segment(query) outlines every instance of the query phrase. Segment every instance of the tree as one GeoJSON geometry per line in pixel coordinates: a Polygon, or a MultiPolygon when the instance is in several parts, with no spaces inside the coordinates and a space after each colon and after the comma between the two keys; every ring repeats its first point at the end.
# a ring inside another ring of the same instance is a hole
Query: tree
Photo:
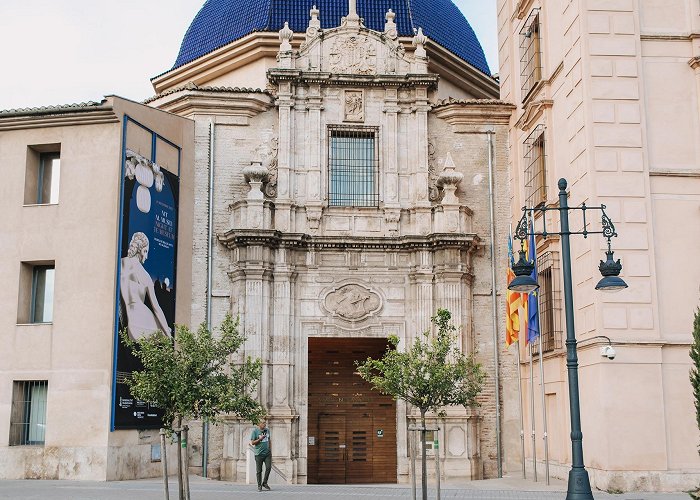
{"type": "Polygon", "coordinates": [[[457,337],[455,327],[450,323],[451,315],[447,309],[439,309],[431,320],[438,329],[435,337],[428,331],[403,350],[398,349],[400,341],[395,335],[389,338],[389,346],[382,358],[377,360],[369,358],[357,366],[361,377],[371,383],[373,387],[383,393],[391,396],[396,400],[402,400],[418,409],[421,417],[422,497],[427,500],[426,428],[425,419],[428,410],[444,416],[444,407],[461,405],[467,408],[477,406],[476,398],[481,391],[485,375],[480,364],[476,363],[472,355],[464,355],[455,341],[457,337]]]}
{"type": "Polygon", "coordinates": [[[695,313],[693,328],[693,342],[690,349],[690,356],[693,362],[690,372],[690,379],[693,390],[696,416],[696,422],[699,429],[700,429],[700,309],[697,309],[695,313]]]}
{"type": "MultiPolygon", "coordinates": [[[[120,336],[144,366],[143,370],[133,372],[127,383],[133,396],[164,410],[163,426],[168,436],[175,432],[178,438],[178,456],[181,451],[180,443],[183,420],[206,419],[215,423],[221,414],[232,413],[249,420],[256,421],[264,415],[263,409],[253,395],[261,375],[261,361],[247,356],[240,364],[233,361],[233,356],[243,344],[245,337],[238,332],[238,323],[228,314],[220,327],[220,334],[217,339],[204,323],[194,332],[185,326],[177,325],[174,342],[167,336],[157,333],[132,341],[124,330],[120,336]]],[[[189,498],[187,471],[183,471],[182,462],[179,458],[178,463],[180,498],[189,498]]]]}

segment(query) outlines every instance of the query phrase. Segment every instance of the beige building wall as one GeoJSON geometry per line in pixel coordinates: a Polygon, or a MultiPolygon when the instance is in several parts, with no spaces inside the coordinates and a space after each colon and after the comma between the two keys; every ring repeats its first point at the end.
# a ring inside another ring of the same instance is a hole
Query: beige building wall
{"type": "MultiPolygon", "coordinates": [[[[192,123],[114,96],[97,105],[0,113],[0,159],[4,180],[0,189],[0,255],[0,283],[0,340],[5,347],[0,351],[0,478],[86,479],[99,480],[155,476],[161,465],[150,461],[151,443],[157,443],[157,433],[132,431],[110,432],[115,290],[123,118],[126,113],[183,147],[180,207],[180,241],[191,241],[191,205],[192,123]],[[9,446],[14,380],[48,381],[45,443],[41,445],[9,446]],[[54,204],[26,204],[24,196],[28,164],[37,159],[31,148],[39,150],[48,144],[53,151],[60,145],[61,164],[58,202],[54,204]],[[50,263],[55,263],[53,318],[50,323],[30,323],[27,316],[28,294],[20,275],[22,263],[50,263]]],[[[178,303],[190,303],[191,253],[186,243],[178,256],[178,303]]],[[[180,308],[176,319],[189,324],[189,308],[180,308]]]]}
{"type": "MultiPolygon", "coordinates": [[[[568,3],[506,0],[498,2],[501,97],[518,105],[511,121],[511,158],[512,216],[515,223],[520,217],[519,207],[526,204],[524,143],[537,126],[545,127],[547,206],[557,206],[557,179],[568,178],[570,206],[605,204],[619,235],[612,243],[616,258],[621,258],[628,289],[610,296],[592,290],[600,277],[596,268],[606,243],[601,237],[571,236],[576,333],[579,346],[581,410],[585,462],[594,488],[620,490],[679,490],[695,486],[700,470],[697,445],[700,441],[688,377],[692,319],[697,303],[700,266],[686,256],[700,241],[692,222],[700,203],[700,116],[698,104],[700,18],[696,1],[581,0],[568,3]],[[529,43],[522,34],[538,11],[542,73],[528,95],[524,96],[520,43],[529,43]],[[607,342],[598,335],[610,336],[618,355],[613,361],[600,356],[599,348],[607,342]]],[[[549,452],[554,474],[565,478],[571,461],[565,351],[558,347],[544,355],[545,402],[549,421],[549,452]]],[[[542,475],[544,457],[539,377],[535,375],[536,454],[542,475]]],[[[538,242],[538,251],[560,251],[556,239],[538,242]]],[[[522,366],[522,385],[526,398],[529,392],[529,371],[522,366]]],[[[580,215],[572,212],[572,229],[582,227],[580,215]]],[[[525,404],[527,438],[531,429],[529,404],[525,404]]],[[[588,218],[594,231],[598,222],[589,211],[588,218]]],[[[527,442],[528,464],[533,454],[527,442]]],[[[522,347],[523,361],[530,359],[522,347]]],[[[556,222],[548,230],[558,230],[556,222]]]]}

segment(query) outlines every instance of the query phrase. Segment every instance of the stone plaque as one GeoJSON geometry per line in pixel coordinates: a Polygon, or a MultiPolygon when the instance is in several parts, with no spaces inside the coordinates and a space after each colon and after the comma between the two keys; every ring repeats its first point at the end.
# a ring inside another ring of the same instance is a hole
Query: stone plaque
{"type": "Polygon", "coordinates": [[[355,321],[363,319],[378,311],[381,306],[381,300],[378,294],[362,286],[355,284],[347,284],[331,292],[325,297],[324,304],[326,310],[340,317],[348,320],[355,321]]]}

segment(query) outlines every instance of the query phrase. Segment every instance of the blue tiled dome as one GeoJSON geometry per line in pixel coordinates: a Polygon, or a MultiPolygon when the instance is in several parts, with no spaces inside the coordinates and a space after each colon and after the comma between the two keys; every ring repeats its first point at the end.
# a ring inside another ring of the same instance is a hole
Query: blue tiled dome
{"type": "MultiPolygon", "coordinates": [[[[278,32],[286,21],[295,33],[304,33],[308,24],[310,7],[315,4],[320,11],[322,29],[340,26],[341,17],[347,15],[348,0],[207,0],[192,22],[184,37],[174,68],[184,65],[216,49],[256,31],[278,32]]],[[[357,0],[357,10],[368,28],[383,32],[385,21],[385,14],[390,7],[396,14],[395,20],[400,36],[411,36],[419,26],[428,37],[486,74],[490,74],[483,50],[470,25],[451,0],[357,0]]]]}

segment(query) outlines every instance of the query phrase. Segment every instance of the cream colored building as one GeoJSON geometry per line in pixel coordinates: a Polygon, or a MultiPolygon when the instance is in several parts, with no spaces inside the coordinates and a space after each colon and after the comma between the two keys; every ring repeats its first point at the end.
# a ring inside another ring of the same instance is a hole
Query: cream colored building
{"type": "MultiPolygon", "coordinates": [[[[177,174],[176,144],[181,148],[179,238],[183,241],[192,241],[192,194],[193,122],[112,95],[99,103],[0,111],[0,168],[4,179],[0,188],[0,344],[0,478],[107,480],[156,476],[161,465],[151,460],[152,445],[160,443],[157,431],[109,430],[112,398],[115,319],[122,156],[126,147],[152,158],[164,169],[177,174]]],[[[178,254],[178,302],[188,304],[191,299],[191,246],[184,244],[178,254]]],[[[190,309],[179,307],[176,322],[189,324],[190,309]]]]}
{"type": "MultiPolygon", "coordinates": [[[[692,254],[700,243],[697,220],[700,198],[700,4],[690,0],[580,0],[569,2],[498,0],[501,99],[517,104],[510,121],[510,191],[513,222],[520,218],[520,206],[557,205],[558,178],[569,180],[569,206],[605,204],[620,237],[612,239],[616,258],[622,258],[622,275],[630,288],[611,296],[593,291],[599,276],[596,263],[604,257],[603,238],[572,236],[575,323],[579,348],[582,431],[585,463],[594,487],[611,490],[678,490],[696,487],[700,474],[699,441],[688,374],[692,323],[699,296],[700,266],[692,254]],[[600,335],[609,337],[617,354],[613,361],[601,356],[600,348],[608,343],[600,335]]],[[[565,361],[559,245],[555,237],[538,243],[541,284],[547,288],[543,296],[545,404],[548,418],[549,456],[553,475],[565,478],[571,461],[567,381],[565,361]]],[[[535,367],[536,456],[542,478],[544,453],[540,380],[535,367]]],[[[530,412],[526,401],[525,429],[528,460],[531,475],[530,412]]],[[[506,409],[506,428],[519,428],[517,412],[506,409]]],[[[521,371],[524,395],[529,393],[529,368],[524,364],[521,371]]],[[[580,212],[572,228],[581,228],[580,212]]],[[[530,358],[523,345],[523,363],[530,358]]],[[[590,211],[588,221],[598,222],[590,211]]],[[[549,230],[559,229],[554,220],[549,230]]],[[[509,441],[508,449],[519,446],[509,441]]]]}

